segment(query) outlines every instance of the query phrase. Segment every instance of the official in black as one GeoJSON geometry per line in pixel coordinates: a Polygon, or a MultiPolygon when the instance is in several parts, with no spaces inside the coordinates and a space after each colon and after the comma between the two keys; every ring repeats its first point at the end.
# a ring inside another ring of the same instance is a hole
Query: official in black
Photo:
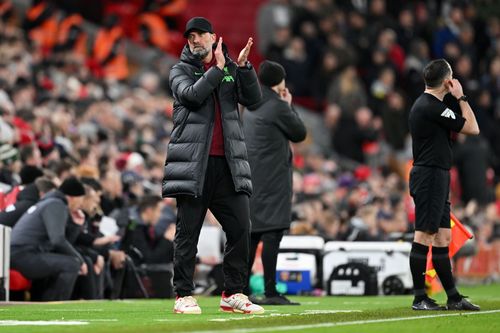
{"type": "Polygon", "coordinates": [[[254,193],[250,199],[251,233],[251,240],[249,269],[251,270],[259,242],[263,241],[262,258],[264,271],[265,291],[265,299],[255,301],[259,304],[274,305],[285,305],[298,304],[290,302],[287,298],[276,291],[276,268],[279,245],[285,230],[289,229],[291,221],[292,187],[292,152],[290,148],[290,141],[295,142],[303,141],[306,136],[306,127],[292,105],[292,96],[285,85],[285,69],[278,63],[264,60],[259,67],[259,79],[262,88],[263,98],[261,102],[248,108],[243,114],[243,123],[251,170],[254,193]]]}
{"type": "Polygon", "coordinates": [[[412,307],[415,310],[439,310],[444,309],[427,296],[424,289],[425,285],[426,259],[429,248],[432,244],[432,252],[433,264],[448,297],[446,308],[452,310],[479,310],[479,307],[471,303],[456,290],[449,257],[449,245],[451,237],[450,222],[450,204],[448,199],[450,180],[449,170],[452,164],[452,155],[450,133],[454,132],[470,135],[479,135],[479,130],[477,122],[459,81],[453,78],[453,73],[451,67],[445,59],[438,59],[430,62],[423,70],[423,74],[426,87],[424,92],[415,102],[410,112],[409,121],[414,161],[410,176],[410,193],[414,199],[416,213],[415,234],[410,255],[410,266],[413,279],[415,296],[412,307]],[[452,111],[443,101],[444,97],[449,93],[457,99],[460,106],[460,112],[452,111]]]}

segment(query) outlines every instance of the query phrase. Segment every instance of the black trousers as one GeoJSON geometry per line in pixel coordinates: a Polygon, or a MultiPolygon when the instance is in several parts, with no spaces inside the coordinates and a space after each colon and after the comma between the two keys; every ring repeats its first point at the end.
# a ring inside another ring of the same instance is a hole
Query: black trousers
{"type": "Polygon", "coordinates": [[[177,206],[178,210],[174,243],[174,292],[181,297],[191,295],[194,288],[193,277],[199,236],[207,210],[209,208],[221,225],[226,235],[227,241],[225,246],[223,263],[224,287],[226,294],[232,294],[242,292],[247,282],[248,272],[249,238],[250,221],[249,214],[249,199],[247,194],[235,192],[230,170],[225,157],[209,156],[202,197],[182,196],[177,196],[177,206]]]}
{"type": "Polygon", "coordinates": [[[91,258],[87,256],[81,256],[83,257],[88,268],[88,272],[86,276],[81,275],[77,278],[72,295],[72,299],[102,299],[103,297],[104,280],[105,268],[98,274],[95,273],[93,266],[94,265],[91,258]]]}
{"type": "Polygon", "coordinates": [[[13,249],[11,255],[11,268],[16,269],[28,279],[33,280],[32,295],[34,300],[46,301],[65,300],[69,300],[72,294],[76,280],[78,276],[80,265],[78,258],[72,256],[56,253],[49,253],[30,251],[18,251],[13,249]]]}
{"type": "Polygon", "coordinates": [[[262,261],[264,273],[265,293],[265,297],[272,297],[277,295],[276,286],[276,271],[277,259],[279,251],[279,245],[283,237],[284,229],[274,230],[263,232],[252,232],[251,235],[249,270],[250,273],[254,262],[257,248],[260,241],[263,243],[262,254],[262,261]]]}

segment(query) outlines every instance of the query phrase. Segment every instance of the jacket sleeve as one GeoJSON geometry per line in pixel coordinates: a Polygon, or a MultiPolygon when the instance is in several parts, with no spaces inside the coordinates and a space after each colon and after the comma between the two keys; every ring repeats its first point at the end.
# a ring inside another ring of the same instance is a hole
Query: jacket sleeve
{"type": "Polygon", "coordinates": [[[172,68],[169,79],[173,94],[179,101],[182,104],[189,107],[200,107],[204,101],[208,98],[220,83],[224,76],[224,72],[215,66],[212,67],[201,76],[199,80],[195,81],[186,71],[186,68],[178,65],[176,65],[172,68]]]}
{"type": "Polygon", "coordinates": [[[42,219],[47,231],[48,237],[55,251],[55,252],[73,256],[79,258],[80,262],[84,262],[81,256],[67,240],[65,234],[65,228],[69,215],[67,207],[63,204],[58,202],[50,206],[45,208],[42,214],[42,219]]]}
{"type": "Polygon", "coordinates": [[[6,225],[7,226],[14,227],[14,226],[21,217],[28,209],[31,205],[31,203],[23,202],[16,202],[14,205],[7,207],[4,211],[0,212],[0,224],[6,225]]]}
{"type": "Polygon", "coordinates": [[[283,132],[287,139],[293,142],[300,142],[304,140],[307,133],[306,128],[302,120],[293,106],[289,106],[286,102],[279,100],[276,109],[275,125],[283,132]]]}
{"type": "Polygon", "coordinates": [[[254,69],[252,67],[251,69],[238,67],[236,75],[238,98],[239,103],[245,106],[250,106],[256,104],[260,102],[262,98],[262,94],[260,86],[258,82],[257,75],[254,69]]]}

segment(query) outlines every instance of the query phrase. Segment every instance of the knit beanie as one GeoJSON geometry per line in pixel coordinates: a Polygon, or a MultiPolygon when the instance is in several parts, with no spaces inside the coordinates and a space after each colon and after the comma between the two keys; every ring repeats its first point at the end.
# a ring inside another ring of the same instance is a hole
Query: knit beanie
{"type": "Polygon", "coordinates": [[[282,80],[286,78],[286,74],[285,70],[282,65],[276,62],[265,60],[260,64],[259,69],[258,75],[260,83],[266,86],[271,87],[278,85],[282,80]]]}
{"type": "Polygon", "coordinates": [[[75,177],[70,177],[66,179],[65,179],[61,185],[60,184],[59,190],[64,194],[68,196],[75,196],[73,197],[81,196],[85,195],[85,189],[82,183],[75,177]]]}
{"type": "Polygon", "coordinates": [[[28,165],[24,165],[21,169],[19,174],[21,178],[21,184],[24,185],[30,184],[34,182],[37,178],[42,177],[44,174],[42,170],[35,166],[28,165]]]}

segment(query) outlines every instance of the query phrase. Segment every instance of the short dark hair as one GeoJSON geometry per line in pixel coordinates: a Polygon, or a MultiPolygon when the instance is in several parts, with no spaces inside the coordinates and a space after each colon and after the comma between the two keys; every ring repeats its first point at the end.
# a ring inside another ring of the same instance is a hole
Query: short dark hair
{"type": "Polygon", "coordinates": [[[19,152],[21,160],[24,163],[26,163],[29,158],[33,157],[35,148],[34,144],[30,143],[32,144],[28,144],[21,147],[19,152]]]}
{"type": "Polygon", "coordinates": [[[440,86],[445,78],[451,73],[450,64],[444,59],[438,59],[432,61],[426,65],[423,71],[424,81],[426,86],[431,88],[435,88],[440,86]]]}
{"type": "Polygon", "coordinates": [[[50,178],[43,176],[45,177],[40,177],[35,180],[35,182],[34,182],[36,187],[39,192],[46,193],[56,188],[56,186],[50,179],[50,178]]]}
{"type": "Polygon", "coordinates": [[[155,195],[146,195],[139,200],[138,207],[139,213],[143,212],[147,209],[156,207],[162,200],[161,196],[155,195]]]}

